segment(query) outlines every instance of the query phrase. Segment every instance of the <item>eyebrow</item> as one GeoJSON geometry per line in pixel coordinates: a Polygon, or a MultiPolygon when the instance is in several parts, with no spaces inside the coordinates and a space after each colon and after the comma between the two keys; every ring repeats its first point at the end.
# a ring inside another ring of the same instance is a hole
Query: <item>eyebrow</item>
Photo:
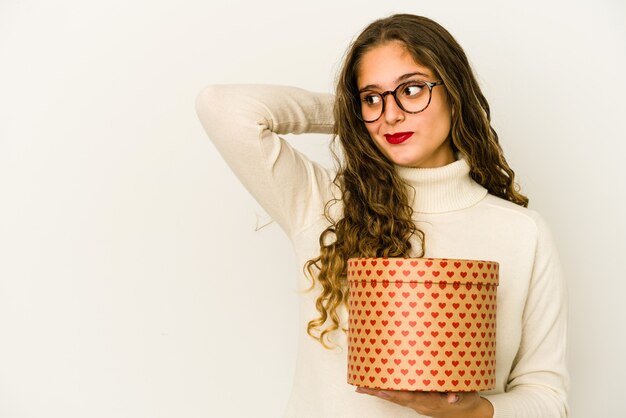
{"type": "MultiPolygon", "coordinates": [[[[399,77],[394,82],[399,83],[413,76],[418,75],[426,77],[430,77],[429,75],[419,72],[412,72],[403,75],[399,77]]],[[[374,89],[380,89],[380,86],[375,84],[369,84],[359,89],[359,92],[361,92],[374,89]]]]}

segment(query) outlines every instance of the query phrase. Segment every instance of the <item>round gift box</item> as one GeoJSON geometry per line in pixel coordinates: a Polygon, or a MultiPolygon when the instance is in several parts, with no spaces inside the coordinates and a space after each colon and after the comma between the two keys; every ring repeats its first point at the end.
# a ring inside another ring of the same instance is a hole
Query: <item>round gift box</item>
{"type": "Polygon", "coordinates": [[[347,269],[349,288],[348,308],[349,316],[348,345],[348,383],[362,387],[401,390],[456,392],[489,390],[495,388],[496,328],[496,296],[499,277],[498,262],[479,260],[421,258],[350,258],[347,269]]]}

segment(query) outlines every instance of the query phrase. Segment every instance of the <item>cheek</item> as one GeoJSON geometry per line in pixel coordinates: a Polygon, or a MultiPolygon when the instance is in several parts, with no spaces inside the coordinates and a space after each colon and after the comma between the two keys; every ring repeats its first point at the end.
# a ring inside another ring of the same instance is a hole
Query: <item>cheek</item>
{"type": "Polygon", "coordinates": [[[426,118],[422,120],[420,125],[429,132],[433,135],[437,137],[442,136],[447,136],[451,126],[451,117],[450,113],[448,109],[440,108],[433,108],[431,113],[427,115],[425,113],[426,118]]]}
{"type": "Polygon", "coordinates": [[[371,123],[365,124],[365,126],[370,136],[374,139],[378,132],[381,124],[378,122],[374,122],[376,123],[371,123]]]}
{"type": "Polygon", "coordinates": [[[447,96],[442,96],[442,105],[438,106],[439,123],[445,126],[449,129],[451,125],[451,109],[448,103],[447,96]]]}
{"type": "Polygon", "coordinates": [[[448,136],[449,133],[451,128],[451,115],[449,111],[446,111],[444,115],[443,114],[440,120],[440,125],[442,130],[445,131],[445,135],[448,136]]]}

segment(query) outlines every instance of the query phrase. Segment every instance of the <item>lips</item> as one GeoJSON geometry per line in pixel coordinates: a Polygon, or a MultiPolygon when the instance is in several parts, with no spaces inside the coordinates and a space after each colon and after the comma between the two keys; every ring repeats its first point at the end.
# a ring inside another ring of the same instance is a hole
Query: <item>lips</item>
{"type": "Polygon", "coordinates": [[[391,144],[399,144],[405,141],[410,138],[413,134],[413,132],[400,132],[398,133],[390,134],[386,134],[384,135],[387,141],[391,144]]]}

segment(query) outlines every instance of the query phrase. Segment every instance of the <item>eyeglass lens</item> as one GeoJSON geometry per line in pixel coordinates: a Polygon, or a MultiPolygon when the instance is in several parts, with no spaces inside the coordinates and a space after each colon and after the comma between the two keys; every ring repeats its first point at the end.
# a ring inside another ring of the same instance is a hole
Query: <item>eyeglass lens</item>
{"type": "Polygon", "coordinates": [[[427,107],[430,101],[431,92],[429,87],[425,82],[419,81],[412,81],[401,85],[393,91],[383,93],[365,92],[361,93],[360,100],[361,114],[363,121],[368,122],[377,120],[382,114],[384,110],[384,101],[387,94],[393,95],[398,106],[403,110],[410,113],[418,113],[427,107]]]}

